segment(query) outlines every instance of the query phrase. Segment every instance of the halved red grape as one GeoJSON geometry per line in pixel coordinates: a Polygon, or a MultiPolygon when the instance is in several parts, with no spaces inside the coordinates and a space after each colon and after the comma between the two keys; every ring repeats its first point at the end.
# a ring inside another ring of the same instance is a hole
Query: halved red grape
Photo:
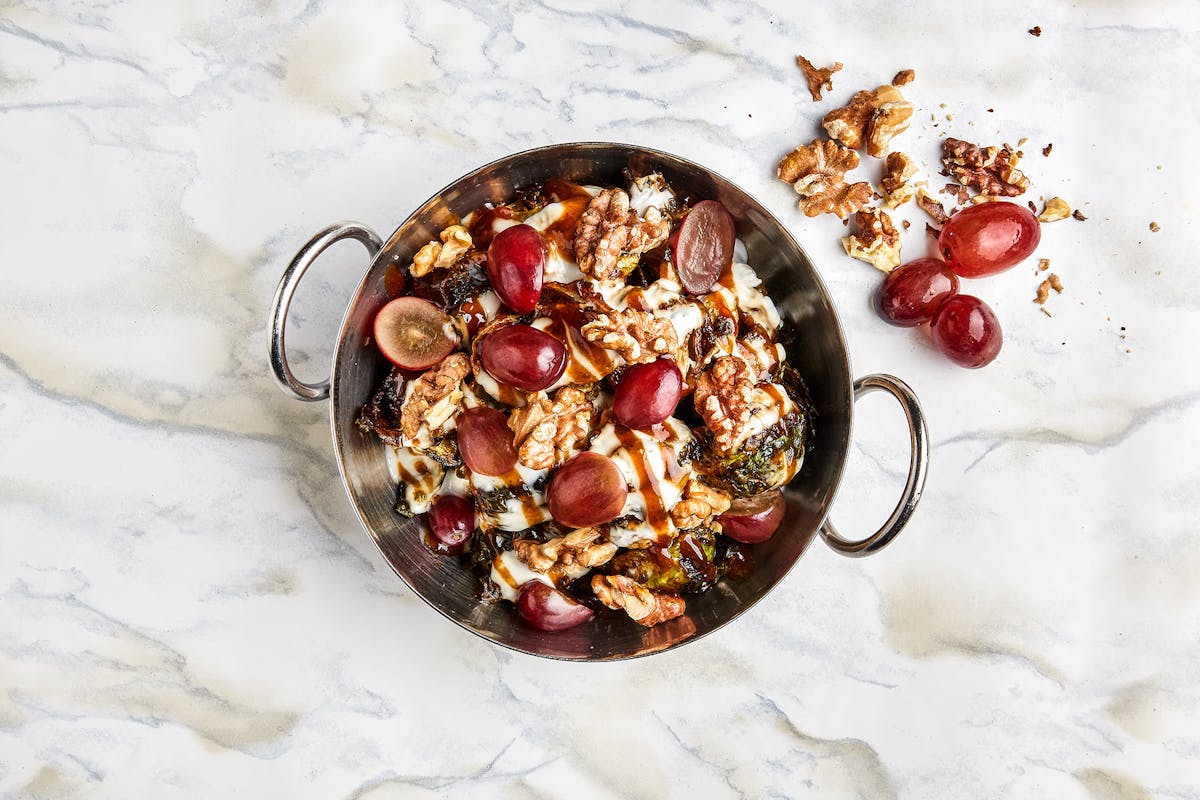
{"type": "Polygon", "coordinates": [[[457,420],[457,440],[459,452],[467,468],[479,474],[489,476],[505,475],[517,465],[517,455],[512,432],[509,427],[506,415],[497,409],[480,406],[462,411],[457,420]]]}
{"type": "Polygon", "coordinates": [[[635,364],[626,369],[615,391],[613,401],[613,415],[617,422],[629,428],[647,428],[661,423],[673,414],[682,394],[682,376],[675,362],[668,358],[661,358],[652,362],[635,364]]]}
{"type": "Polygon", "coordinates": [[[994,313],[986,303],[972,295],[956,295],[943,303],[933,318],[930,331],[934,344],[955,363],[966,368],[979,368],[993,361],[1001,349],[1003,338],[1001,327],[994,313]]]}
{"type": "Polygon", "coordinates": [[[492,287],[502,302],[514,311],[523,314],[534,310],[541,294],[546,257],[546,244],[541,234],[530,225],[520,224],[508,228],[495,235],[488,249],[487,260],[487,272],[492,287]]]}
{"type": "Polygon", "coordinates": [[[374,320],[374,338],[381,353],[395,365],[408,370],[424,370],[440,362],[458,346],[451,318],[430,302],[415,297],[407,296],[392,300],[381,308],[374,320]]]}
{"type": "Polygon", "coordinates": [[[489,334],[479,342],[481,360],[485,370],[500,382],[528,391],[539,391],[552,385],[561,377],[566,367],[567,355],[565,346],[556,338],[530,325],[509,325],[489,334]]]}
{"type": "Polygon", "coordinates": [[[577,455],[560,468],[551,480],[546,490],[547,506],[554,519],[561,524],[570,528],[583,528],[607,523],[620,515],[628,495],[628,488],[624,477],[611,458],[594,452],[587,451],[577,455]]]}
{"type": "Polygon", "coordinates": [[[427,515],[427,521],[430,532],[437,541],[448,548],[456,548],[462,545],[470,538],[475,528],[474,506],[471,500],[457,495],[442,495],[432,505],[427,515]]]}
{"type": "Polygon", "coordinates": [[[592,618],[593,614],[591,609],[571,598],[563,592],[540,581],[534,580],[523,584],[519,592],[516,604],[518,612],[524,620],[534,627],[546,631],[561,631],[578,625],[592,618]]]}
{"type": "Polygon", "coordinates": [[[728,510],[719,517],[723,532],[734,540],[749,544],[759,543],[768,539],[776,532],[783,518],[785,507],[784,499],[781,491],[773,490],[748,498],[737,498],[733,500],[728,510]]]}
{"type": "Polygon", "coordinates": [[[723,271],[731,266],[736,235],[734,220],[722,204],[715,200],[704,200],[692,207],[680,225],[677,239],[673,251],[674,257],[673,261],[683,288],[692,295],[705,294],[711,290],[723,271]]]}
{"type": "Polygon", "coordinates": [[[877,309],[883,318],[894,326],[912,327],[930,319],[944,301],[958,292],[959,280],[945,262],[931,258],[923,258],[902,265],[894,269],[885,277],[876,296],[877,309]]]}
{"type": "Polygon", "coordinates": [[[1033,253],[1040,241],[1040,223],[1026,207],[1009,202],[995,201],[968,207],[954,214],[944,225],[938,239],[939,250],[952,270],[961,277],[974,278],[999,273],[1015,265],[1033,253]]]}

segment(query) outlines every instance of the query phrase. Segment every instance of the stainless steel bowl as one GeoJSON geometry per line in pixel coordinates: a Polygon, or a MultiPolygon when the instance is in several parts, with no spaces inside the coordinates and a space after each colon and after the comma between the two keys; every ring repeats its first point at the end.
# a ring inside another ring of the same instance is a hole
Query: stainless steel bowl
{"type": "Polygon", "coordinates": [[[270,364],[283,391],[300,400],[331,399],[331,422],[338,463],[347,492],[365,528],[397,575],[436,610],[470,631],[503,646],[539,656],[582,661],[623,659],[663,651],[710,633],[746,611],[784,578],[818,532],[836,551],[853,557],[873,553],[888,544],[906,523],[920,498],[927,470],[927,433],[920,405],[908,385],[889,375],[871,375],[852,382],[849,360],[838,317],[813,264],[782,223],[734,183],[690,161],[653,149],[612,143],[577,143],[543,147],[511,155],[475,170],[434,195],[397,228],[386,243],[362,224],[342,223],[327,228],[302,247],[281,278],[270,316],[270,364]],[[509,605],[485,606],[476,601],[476,579],[455,559],[433,555],[422,545],[420,523],[400,518],[393,509],[396,488],[389,477],[380,442],[354,427],[357,414],[389,367],[369,342],[374,314],[386,301],[383,272],[392,261],[408,262],[416,250],[462,216],[486,202],[506,202],[516,189],[559,177],[586,184],[623,185],[623,170],[661,171],[680,194],[719,199],[733,215],[750,260],[785,319],[784,341],[790,362],[807,379],[816,413],[812,443],[797,476],[785,490],[787,509],[783,525],[772,539],[754,547],[752,572],[747,578],[723,581],[701,595],[687,597],[687,615],[648,629],[615,614],[563,632],[545,633],[522,624],[509,605]],[[851,436],[853,402],[858,396],[881,388],[896,397],[904,410],[911,435],[912,451],[908,480],[896,509],[878,532],[862,540],[842,539],[827,518],[844,469],[851,436]],[[284,337],[288,306],[302,274],[328,245],[348,237],[362,242],[373,259],[343,319],[328,381],[307,385],[293,375],[286,360],[284,337]]]}

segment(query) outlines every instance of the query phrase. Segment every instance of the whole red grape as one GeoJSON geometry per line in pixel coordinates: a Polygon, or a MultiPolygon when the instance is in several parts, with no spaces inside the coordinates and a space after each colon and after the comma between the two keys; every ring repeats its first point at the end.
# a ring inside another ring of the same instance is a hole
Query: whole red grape
{"type": "Polygon", "coordinates": [[[977,297],[959,294],[946,300],[934,315],[931,324],[931,336],[935,345],[956,364],[968,368],[978,368],[986,365],[996,358],[1002,346],[1003,336],[999,322],[991,308],[977,297]]]}

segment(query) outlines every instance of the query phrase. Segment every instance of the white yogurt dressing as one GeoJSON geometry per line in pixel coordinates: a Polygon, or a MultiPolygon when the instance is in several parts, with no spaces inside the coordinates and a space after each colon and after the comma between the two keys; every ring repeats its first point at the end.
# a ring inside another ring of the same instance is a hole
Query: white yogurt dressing
{"type": "Polygon", "coordinates": [[[495,584],[503,597],[511,602],[516,602],[521,586],[530,581],[539,581],[553,587],[553,581],[545,574],[533,570],[520,560],[515,551],[506,551],[499,554],[494,558],[490,574],[491,581],[495,584]]]}
{"type": "Polygon", "coordinates": [[[445,469],[435,460],[405,447],[385,446],[385,456],[389,474],[396,485],[404,485],[404,499],[413,514],[425,513],[429,508],[443,483],[445,469]]]}
{"type": "Polygon", "coordinates": [[[653,173],[633,180],[629,188],[630,206],[639,216],[644,218],[648,209],[652,207],[657,208],[663,214],[676,204],[675,196],[660,173],[653,173]]]}
{"type": "Polygon", "coordinates": [[[549,470],[535,470],[518,463],[515,470],[501,476],[487,476],[472,472],[469,477],[471,486],[476,493],[483,495],[507,488],[512,490],[510,496],[506,498],[501,509],[497,511],[487,511],[477,503],[477,515],[482,518],[485,527],[496,528],[507,531],[521,531],[551,519],[550,514],[545,502],[544,493],[533,488],[534,484],[547,476],[549,470]]]}

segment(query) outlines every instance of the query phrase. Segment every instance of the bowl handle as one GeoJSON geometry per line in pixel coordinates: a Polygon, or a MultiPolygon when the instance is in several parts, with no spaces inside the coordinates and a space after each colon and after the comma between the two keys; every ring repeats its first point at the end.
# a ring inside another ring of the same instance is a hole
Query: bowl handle
{"type": "Polygon", "coordinates": [[[928,469],[928,433],[924,415],[917,397],[906,383],[890,375],[874,374],[858,379],[854,384],[854,400],[877,390],[886,390],[899,401],[904,412],[910,433],[911,455],[907,481],[899,502],[883,526],[868,538],[853,541],[842,538],[828,517],[819,529],[820,534],[827,544],[837,552],[846,556],[859,557],[877,552],[889,544],[904,527],[914,512],[923,491],[928,469]]]}
{"type": "Polygon", "coordinates": [[[328,378],[314,384],[302,382],[293,374],[287,360],[285,348],[285,328],[287,315],[293,295],[304,273],[324,250],[342,239],[351,238],[361,242],[373,259],[382,246],[382,240],[370,229],[356,222],[341,222],[325,228],[302,246],[284,272],[278,285],[273,301],[269,319],[269,360],[273,375],[283,391],[295,399],[307,401],[323,400],[329,397],[330,382],[328,378]]]}

